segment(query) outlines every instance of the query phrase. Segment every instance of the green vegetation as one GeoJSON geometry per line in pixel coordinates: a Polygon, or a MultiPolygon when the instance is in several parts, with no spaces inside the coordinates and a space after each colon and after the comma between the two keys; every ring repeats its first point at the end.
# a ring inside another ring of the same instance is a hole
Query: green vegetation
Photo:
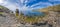
{"type": "Polygon", "coordinates": [[[31,16],[33,17],[26,15],[25,17],[24,15],[21,11],[20,16],[19,13],[16,12],[16,15],[18,19],[24,21],[21,23],[25,22],[30,23],[30,24],[35,23],[42,20],[43,18],[44,16],[45,18],[45,15],[41,16],[31,16]]]}
{"type": "Polygon", "coordinates": [[[9,12],[10,10],[9,9],[5,7],[0,5],[0,14],[3,14],[5,12],[9,12]]]}
{"type": "Polygon", "coordinates": [[[0,8],[3,9],[9,10],[9,9],[5,7],[0,5],[0,8]]]}
{"type": "Polygon", "coordinates": [[[3,14],[3,12],[0,12],[0,14],[3,14]]]}
{"type": "Polygon", "coordinates": [[[44,20],[44,22],[46,18],[47,20],[46,16],[48,16],[50,10],[51,11],[58,11],[56,12],[60,11],[60,5],[55,5],[57,6],[49,6],[49,7],[36,10],[33,11],[35,11],[42,12],[46,14],[42,16],[31,16],[33,17],[29,16],[31,17],[27,16],[24,16],[24,15],[21,11],[20,16],[17,12],[16,15],[17,17],[18,15],[18,19],[24,21],[22,22],[32,23],[30,24],[34,23],[38,22],[37,23],[44,20]]]}
{"type": "Polygon", "coordinates": [[[60,11],[60,5],[55,5],[57,6],[53,6],[53,11],[58,11],[56,12],[60,11]]]}
{"type": "MultiPolygon", "coordinates": [[[[37,11],[43,12],[47,12],[46,13],[50,11],[60,11],[60,5],[56,5],[54,6],[50,6],[46,8],[38,9],[37,11]]],[[[36,11],[36,10],[35,9],[35,11],[36,11]]]]}
{"type": "Polygon", "coordinates": [[[16,11],[16,16],[19,16],[19,12],[17,8],[16,11]]]}
{"type": "Polygon", "coordinates": [[[35,11],[42,12],[46,14],[47,16],[49,14],[49,10],[50,11],[60,12],[60,5],[56,5],[54,6],[50,6],[45,8],[33,10],[35,11]]]}

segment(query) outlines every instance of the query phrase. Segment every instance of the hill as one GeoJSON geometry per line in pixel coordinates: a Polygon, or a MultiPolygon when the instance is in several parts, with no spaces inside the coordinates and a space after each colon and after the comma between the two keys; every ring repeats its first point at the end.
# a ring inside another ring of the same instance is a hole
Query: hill
{"type": "MultiPolygon", "coordinates": [[[[55,6],[49,6],[50,7],[42,8],[42,9],[39,9],[37,11],[40,11],[40,12],[49,12],[49,11],[56,11],[57,12],[57,11],[60,11],[60,5],[55,5],[55,6]]],[[[36,11],[36,10],[35,11],[36,11]]]]}
{"type": "Polygon", "coordinates": [[[0,24],[1,26],[0,27],[11,27],[9,26],[13,27],[17,27],[15,26],[12,25],[17,25],[17,20],[15,15],[11,13],[11,9],[10,11],[9,9],[5,7],[0,5],[0,24]]]}
{"type": "Polygon", "coordinates": [[[2,11],[8,13],[12,10],[9,10],[9,9],[5,7],[0,5],[0,13],[2,11]]]}

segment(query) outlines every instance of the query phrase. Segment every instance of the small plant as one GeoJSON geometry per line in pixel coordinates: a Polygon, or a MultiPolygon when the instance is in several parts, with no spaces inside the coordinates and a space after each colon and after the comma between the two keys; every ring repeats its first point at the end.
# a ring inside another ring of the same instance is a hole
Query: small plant
{"type": "Polygon", "coordinates": [[[16,13],[16,17],[17,16],[19,17],[17,18],[21,21],[22,20],[24,22],[31,23],[31,24],[39,21],[43,19],[42,18],[46,15],[42,16],[27,16],[29,15],[23,16],[25,15],[21,12],[19,16],[18,15],[18,13],[16,13]]]}

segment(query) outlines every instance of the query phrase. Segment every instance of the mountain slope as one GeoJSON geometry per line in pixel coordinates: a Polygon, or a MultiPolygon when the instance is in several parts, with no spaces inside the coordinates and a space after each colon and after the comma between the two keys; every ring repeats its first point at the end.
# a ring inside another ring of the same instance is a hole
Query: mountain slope
{"type": "MultiPolygon", "coordinates": [[[[48,24],[51,24],[53,27],[60,27],[60,5],[56,5],[56,6],[50,6],[51,7],[43,8],[43,9],[39,9],[37,11],[39,11],[39,12],[43,12],[48,14],[46,14],[47,16],[44,17],[44,20],[48,21],[48,24]]],[[[35,11],[36,11],[36,10],[35,11]]]]}
{"type": "Polygon", "coordinates": [[[37,11],[43,12],[54,11],[60,11],[60,5],[55,5],[57,6],[50,6],[46,8],[38,9],[37,11]]]}
{"type": "Polygon", "coordinates": [[[3,6],[0,6],[0,24],[1,26],[0,27],[7,27],[11,26],[12,27],[17,27],[15,25],[19,24],[17,23],[17,19],[15,15],[12,13],[11,12],[9,9],[3,6]]]}
{"type": "Polygon", "coordinates": [[[0,5],[0,11],[3,11],[9,13],[11,11],[9,9],[5,7],[0,5]]]}

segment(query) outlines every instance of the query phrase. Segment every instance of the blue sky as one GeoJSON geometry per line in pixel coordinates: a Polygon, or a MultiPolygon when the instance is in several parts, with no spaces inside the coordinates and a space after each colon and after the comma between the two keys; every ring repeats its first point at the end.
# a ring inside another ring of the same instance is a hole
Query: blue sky
{"type": "Polygon", "coordinates": [[[24,11],[27,10],[37,9],[46,7],[55,5],[60,4],[60,0],[0,0],[0,5],[4,6],[8,8],[13,11],[17,8],[20,10],[24,11]]]}

